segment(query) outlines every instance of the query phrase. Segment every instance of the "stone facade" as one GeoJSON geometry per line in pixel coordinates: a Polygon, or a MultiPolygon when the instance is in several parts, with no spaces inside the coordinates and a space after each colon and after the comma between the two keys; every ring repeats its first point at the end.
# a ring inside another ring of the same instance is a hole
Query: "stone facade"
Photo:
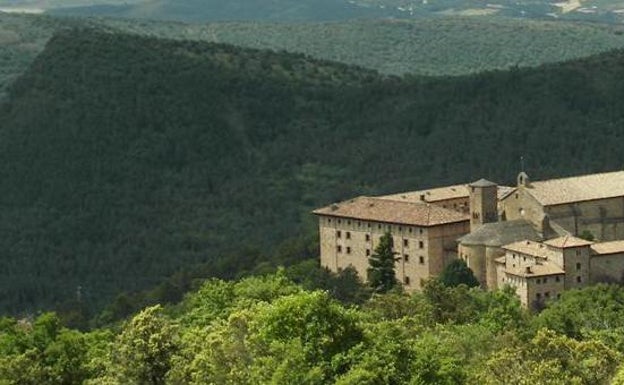
{"type": "Polygon", "coordinates": [[[457,257],[456,239],[469,231],[469,221],[466,215],[425,203],[401,202],[377,198],[365,198],[358,201],[348,201],[315,211],[319,218],[321,265],[335,272],[352,266],[362,279],[366,281],[369,258],[375,251],[381,237],[388,231],[393,237],[394,249],[397,259],[395,269],[397,281],[402,282],[407,291],[420,290],[422,280],[440,273],[445,266],[457,257]],[[378,215],[371,211],[378,206],[397,211],[397,215],[393,217],[378,215]],[[420,211],[413,215],[408,215],[410,211],[420,211]]]}
{"type": "Polygon", "coordinates": [[[500,288],[506,285],[514,287],[523,305],[527,307],[538,308],[543,305],[546,301],[558,298],[562,291],[577,288],[581,288],[591,284],[620,280],[624,271],[624,241],[600,243],[594,243],[571,236],[565,236],[542,242],[522,241],[503,246],[506,255],[497,259],[498,271],[498,281],[496,287],[500,288]]]}
{"type": "Polygon", "coordinates": [[[621,282],[624,278],[624,241],[614,241],[624,239],[624,171],[532,182],[525,172],[518,174],[516,187],[504,187],[483,179],[470,184],[449,186],[377,197],[360,197],[313,211],[319,218],[321,264],[335,272],[351,266],[366,280],[369,256],[373,253],[381,236],[387,232],[392,234],[397,257],[396,274],[408,291],[419,290],[422,280],[438,275],[454,258],[464,259],[484,288],[499,288],[505,285],[513,286],[525,306],[531,307],[558,296],[563,291],[598,282],[621,282]],[[598,241],[593,243],[577,238],[591,234],[598,241]]]}

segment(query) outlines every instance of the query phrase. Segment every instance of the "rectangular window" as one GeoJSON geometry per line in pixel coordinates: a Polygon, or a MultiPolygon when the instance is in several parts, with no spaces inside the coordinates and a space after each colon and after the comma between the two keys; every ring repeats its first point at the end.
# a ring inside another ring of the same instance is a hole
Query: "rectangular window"
{"type": "Polygon", "coordinates": [[[370,256],[370,249],[366,249],[366,256],[370,256]]]}
{"type": "Polygon", "coordinates": [[[424,264],[425,260],[424,262],[424,257],[422,256],[419,257],[419,262],[420,264],[424,264]]]}
{"type": "Polygon", "coordinates": [[[576,269],[579,270],[581,269],[581,263],[576,263],[576,269]]]}
{"type": "Polygon", "coordinates": [[[341,231],[339,230],[336,231],[336,236],[337,238],[341,238],[341,231]]]}
{"type": "Polygon", "coordinates": [[[407,254],[404,255],[404,260],[405,262],[409,262],[409,255],[407,254]]]}
{"type": "Polygon", "coordinates": [[[538,300],[541,299],[541,293],[536,293],[536,297],[538,300]]]}
{"type": "Polygon", "coordinates": [[[581,281],[582,281],[580,276],[577,276],[576,279],[577,283],[581,283],[581,281]]]}
{"type": "Polygon", "coordinates": [[[365,241],[370,241],[370,236],[371,235],[367,234],[365,236],[365,241]]]}
{"type": "Polygon", "coordinates": [[[342,248],[339,244],[336,248],[338,253],[341,253],[342,252],[342,248]]]}
{"type": "Polygon", "coordinates": [[[346,247],[346,253],[349,254],[351,253],[351,248],[350,247],[346,247]]]}
{"type": "Polygon", "coordinates": [[[419,248],[422,248],[420,249],[424,248],[424,242],[423,241],[419,241],[419,248]]]}
{"type": "Polygon", "coordinates": [[[544,284],[548,283],[547,282],[547,278],[544,278],[543,281],[544,284]]]}
{"type": "Polygon", "coordinates": [[[555,282],[560,282],[560,277],[558,276],[556,276],[555,280],[557,281],[555,282]]]}
{"type": "Polygon", "coordinates": [[[407,276],[405,276],[404,281],[405,285],[410,285],[410,278],[407,276]]]}
{"type": "Polygon", "coordinates": [[[536,284],[541,284],[541,280],[539,279],[537,279],[536,282],[536,284]]]}
{"type": "Polygon", "coordinates": [[[350,239],[351,237],[351,233],[350,232],[346,232],[346,239],[350,239]]]}
{"type": "Polygon", "coordinates": [[[550,297],[550,293],[549,292],[545,292],[544,295],[547,299],[548,298],[550,297]]]}
{"type": "Polygon", "coordinates": [[[408,247],[409,246],[409,242],[408,239],[404,239],[403,241],[403,245],[404,247],[408,247]]]}
{"type": "Polygon", "coordinates": [[[422,234],[423,234],[423,229],[419,229],[419,233],[422,234]]]}

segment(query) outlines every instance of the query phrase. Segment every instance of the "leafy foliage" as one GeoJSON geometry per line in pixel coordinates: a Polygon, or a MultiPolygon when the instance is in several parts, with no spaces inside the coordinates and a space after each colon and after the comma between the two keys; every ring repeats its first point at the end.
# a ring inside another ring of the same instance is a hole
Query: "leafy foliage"
{"type": "MultiPolygon", "coordinates": [[[[545,328],[532,328],[538,317],[522,311],[518,299],[506,291],[486,292],[478,288],[431,286],[427,291],[444,290],[437,297],[427,293],[401,293],[377,294],[360,307],[344,307],[326,292],[305,290],[288,280],[282,272],[227,282],[208,280],[199,291],[189,294],[183,304],[166,308],[158,306],[148,307],[117,327],[84,333],[63,328],[55,314],[45,314],[33,321],[4,318],[0,320],[0,383],[49,385],[83,383],[88,385],[149,384],[226,384],[230,385],[275,384],[449,384],[598,384],[619,383],[622,354],[589,333],[575,339],[545,328]],[[432,322],[438,310],[448,298],[460,298],[469,311],[448,312],[445,319],[432,322]],[[516,317],[529,322],[515,322],[516,317]]],[[[589,288],[570,292],[570,296],[585,297],[589,288]]],[[[613,308],[612,299],[606,301],[607,309],[613,308]]],[[[587,331],[600,330],[598,325],[588,327],[587,331]]]]}
{"type": "Polygon", "coordinates": [[[439,279],[445,286],[457,286],[461,284],[471,287],[479,286],[479,283],[473,272],[462,259],[456,259],[447,265],[440,274],[439,279]]]}
{"type": "Polygon", "coordinates": [[[393,239],[390,233],[386,232],[383,236],[380,237],[378,246],[375,248],[374,252],[369,258],[369,268],[367,269],[369,286],[377,293],[386,293],[398,285],[395,276],[395,265],[397,258],[393,249],[393,239]]]}

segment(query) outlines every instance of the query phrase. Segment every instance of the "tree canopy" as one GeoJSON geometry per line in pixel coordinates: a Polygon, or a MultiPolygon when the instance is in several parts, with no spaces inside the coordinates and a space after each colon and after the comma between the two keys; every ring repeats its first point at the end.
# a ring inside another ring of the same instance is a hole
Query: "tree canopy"
{"type": "Polygon", "coordinates": [[[467,285],[469,287],[479,286],[479,283],[472,271],[462,259],[455,259],[444,268],[439,276],[439,280],[446,286],[457,286],[461,284],[467,285]]]}
{"type": "Polygon", "coordinates": [[[367,269],[369,286],[377,293],[385,293],[397,286],[397,281],[395,275],[395,264],[397,259],[394,249],[393,236],[387,232],[379,238],[379,242],[373,253],[369,258],[369,268],[367,269]]]}
{"type": "MultiPolygon", "coordinates": [[[[595,332],[603,331],[603,325],[588,323],[580,336],[572,337],[545,327],[541,316],[524,311],[514,294],[507,291],[488,292],[463,285],[448,287],[435,280],[428,282],[424,292],[410,295],[399,292],[375,295],[360,306],[343,305],[325,291],[304,289],[288,279],[284,270],[274,274],[251,277],[236,281],[208,280],[176,306],[149,306],[116,326],[83,332],[65,328],[55,314],[45,313],[32,320],[0,319],[0,384],[66,385],[73,384],[101,385],[142,384],[315,384],[394,384],[398,385],[429,384],[522,384],[551,385],[576,384],[599,385],[620,382],[624,345],[595,332]]],[[[618,286],[611,286],[612,295],[603,297],[602,317],[617,318],[617,297],[624,289],[618,286]]],[[[593,287],[567,292],[567,302],[595,295],[593,287]]],[[[551,302],[545,312],[556,311],[556,302],[551,302]]],[[[597,292],[608,291],[602,286],[597,292]]]]}

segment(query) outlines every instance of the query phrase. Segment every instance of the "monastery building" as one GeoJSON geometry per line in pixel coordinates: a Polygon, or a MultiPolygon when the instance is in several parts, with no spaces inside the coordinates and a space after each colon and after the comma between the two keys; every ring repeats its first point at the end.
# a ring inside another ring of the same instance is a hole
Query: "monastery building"
{"type": "Polygon", "coordinates": [[[483,179],[472,183],[376,197],[359,197],[315,210],[319,220],[321,265],[334,272],[352,266],[364,280],[367,275],[368,259],[375,249],[381,236],[388,231],[392,236],[398,261],[395,267],[396,275],[407,291],[419,290],[423,280],[438,275],[453,259],[464,259],[484,288],[498,288],[508,284],[513,287],[526,307],[539,307],[544,301],[558,297],[561,291],[599,282],[622,282],[624,275],[624,171],[566,178],[531,182],[526,172],[519,173],[516,187],[501,186],[483,179]]]}

